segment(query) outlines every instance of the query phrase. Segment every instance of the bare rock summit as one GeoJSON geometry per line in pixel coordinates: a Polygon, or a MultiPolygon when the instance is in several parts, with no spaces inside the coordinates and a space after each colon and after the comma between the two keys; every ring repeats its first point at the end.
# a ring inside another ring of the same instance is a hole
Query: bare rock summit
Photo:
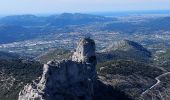
{"type": "Polygon", "coordinates": [[[96,70],[96,65],[97,61],[96,60],[95,47],[95,43],[92,39],[86,38],[82,39],[81,39],[79,43],[77,48],[72,57],[72,60],[64,60],[56,62],[54,61],[50,61],[46,64],[44,66],[43,70],[43,74],[40,79],[35,80],[32,84],[27,84],[22,91],[20,91],[18,100],[92,100],[94,93],[94,84],[97,79],[95,78],[97,77],[96,70]]]}

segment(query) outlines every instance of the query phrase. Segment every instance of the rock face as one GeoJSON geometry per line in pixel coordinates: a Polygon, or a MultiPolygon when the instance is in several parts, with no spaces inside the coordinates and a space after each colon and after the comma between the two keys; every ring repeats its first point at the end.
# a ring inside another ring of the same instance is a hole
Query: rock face
{"type": "Polygon", "coordinates": [[[86,39],[81,39],[79,43],[78,42],[78,46],[72,57],[73,62],[74,61],[81,62],[93,63],[96,64],[96,60],[95,49],[95,42],[92,40],[88,38],[86,39]]]}
{"type": "Polygon", "coordinates": [[[94,96],[93,86],[97,76],[95,67],[96,65],[95,45],[94,41],[88,38],[84,38],[86,39],[81,39],[79,43],[77,48],[72,57],[72,60],[65,60],[57,62],[53,61],[49,61],[48,63],[44,65],[43,74],[41,78],[41,79],[35,81],[31,84],[26,85],[23,90],[19,93],[19,97],[18,100],[92,100],[93,94],[94,96]]]}

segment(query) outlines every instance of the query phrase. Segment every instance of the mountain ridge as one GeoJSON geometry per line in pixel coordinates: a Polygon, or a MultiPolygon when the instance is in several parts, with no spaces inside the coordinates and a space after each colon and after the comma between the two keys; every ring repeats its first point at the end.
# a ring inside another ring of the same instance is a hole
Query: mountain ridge
{"type": "Polygon", "coordinates": [[[120,41],[115,42],[103,50],[99,53],[98,53],[100,57],[99,58],[99,62],[102,61],[100,62],[106,61],[110,59],[110,60],[115,59],[115,60],[118,59],[124,59],[128,60],[126,59],[136,60],[142,62],[148,62],[148,61],[150,62],[151,61],[152,53],[148,50],[145,48],[140,44],[136,42],[125,39],[120,41]]]}

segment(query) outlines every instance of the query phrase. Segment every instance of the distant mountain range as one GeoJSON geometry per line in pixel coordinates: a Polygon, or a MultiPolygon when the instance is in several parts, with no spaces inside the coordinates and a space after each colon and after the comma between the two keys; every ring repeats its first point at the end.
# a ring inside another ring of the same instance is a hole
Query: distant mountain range
{"type": "Polygon", "coordinates": [[[75,14],[69,13],[64,13],[60,15],[53,15],[46,17],[41,17],[33,15],[24,15],[8,16],[0,19],[0,24],[11,25],[28,26],[41,26],[48,25],[62,27],[60,26],[73,25],[77,25],[86,24],[94,22],[110,21],[114,20],[112,18],[108,18],[100,16],[84,14],[76,13],[75,14]]]}
{"type": "Polygon", "coordinates": [[[43,36],[49,34],[57,32],[65,32],[70,31],[65,28],[67,26],[78,25],[85,25],[98,22],[106,22],[111,21],[116,19],[99,16],[84,14],[75,13],[75,14],[68,13],[64,13],[60,15],[53,15],[46,17],[42,17],[31,15],[24,15],[8,16],[0,19],[0,34],[1,40],[0,38],[0,43],[6,43],[16,41],[26,40],[29,39],[34,38],[39,36],[43,36]],[[63,29],[60,29],[61,28],[63,29]]]}
{"type": "Polygon", "coordinates": [[[170,17],[162,17],[145,19],[145,18],[138,20],[131,21],[127,20],[119,19],[116,17],[108,17],[93,15],[77,13],[74,14],[70,13],[64,13],[60,15],[53,15],[45,17],[43,17],[32,15],[24,15],[8,16],[1,18],[0,19],[0,43],[8,43],[17,41],[21,41],[25,40],[32,39],[39,37],[46,37],[47,35],[51,35],[59,33],[67,33],[74,32],[89,33],[106,31],[109,32],[118,32],[126,34],[135,34],[133,33],[147,34],[158,31],[170,31],[170,17]]]}

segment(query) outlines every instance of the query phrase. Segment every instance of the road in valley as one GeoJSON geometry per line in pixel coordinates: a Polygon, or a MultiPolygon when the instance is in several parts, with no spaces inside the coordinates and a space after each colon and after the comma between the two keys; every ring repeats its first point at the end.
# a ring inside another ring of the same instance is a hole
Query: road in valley
{"type": "Polygon", "coordinates": [[[169,72],[162,74],[156,77],[155,79],[157,82],[149,88],[147,89],[143,92],[142,91],[141,97],[142,97],[150,90],[156,86],[160,84],[161,80],[160,82],[160,78],[169,74],[170,74],[170,72],[169,72]]]}

